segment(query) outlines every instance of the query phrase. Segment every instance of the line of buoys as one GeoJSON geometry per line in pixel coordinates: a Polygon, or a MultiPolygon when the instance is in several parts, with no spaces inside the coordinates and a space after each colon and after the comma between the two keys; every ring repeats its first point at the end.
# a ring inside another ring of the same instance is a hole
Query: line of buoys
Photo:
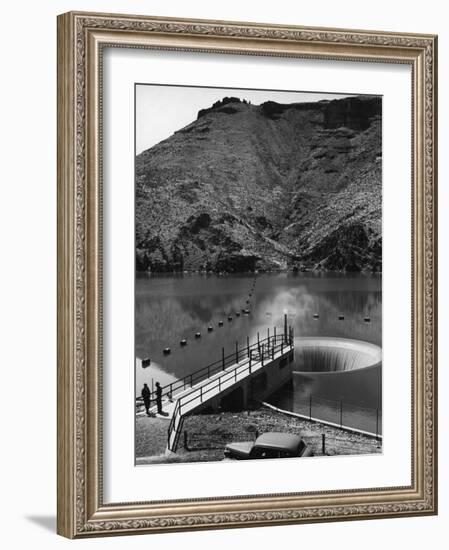
{"type": "MultiPolygon", "coordinates": [[[[364,317],[363,320],[367,323],[371,322],[371,318],[369,317],[364,317]]],[[[342,315],[338,315],[338,320],[344,320],[346,316],[342,315]]],[[[318,313],[314,313],[313,316],[314,319],[319,319],[319,317],[320,317],[318,313]]],[[[267,312],[266,315],[271,315],[271,313],[267,312]]],[[[295,314],[292,314],[292,316],[295,316],[295,314]]]]}
{"type": "MultiPolygon", "coordinates": [[[[247,307],[235,312],[235,317],[240,317],[241,313],[245,315],[249,315],[251,310],[247,307]]],[[[146,358],[142,360],[142,367],[144,368],[149,367],[151,363],[150,358],[146,358]]],[[[251,298],[255,288],[256,281],[256,277],[255,277],[250,289],[249,298],[251,298]]],[[[181,339],[180,342],[180,346],[183,347],[187,346],[188,342],[187,339],[181,339]]],[[[171,354],[171,348],[167,347],[163,349],[163,354],[167,355],[171,354]]],[[[200,339],[202,335],[201,336],[201,332],[195,332],[195,339],[200,339]]],[[[210,325],[207,328],[208,333],[213,332],[214,327],[210,325]]],[[[223,327],[225,323],[221,320],[217,322],[219,327],[223,327]]],[[[232,322],[234,317],[230,315],[228,317],[228,322],[232,322]]],[[[252,302],[248,298],[246,301],[247,306],[252,302]]],[[[271,316],[271,312],[267,312],[267,315],[271,316]]]]}
{"type": "MultiPolygon", "coordinates": [[[[235,317],[240,317],[241,313],[245,315],[249,315],[251,310],[247,307],[235,312],[235,317]]],[[[149,358],[147,358],[142,360],[142,367],[144,368],[150,366],[151,362],[149,358]]],[[[256,281],[256,276],[250,290],[249,297],[251,297],[255,287],[256,281]]],[[[180,342],[180,346],[183,347],[187,346],[188,340],[183,338],[180,342]]],[[[168,347],[163,349],[163,354],[167,355],[171,354],[171,348],[168,347]]],[[[201,332],[195,332],[195,339],[201,339],[201,332]]],[[[210,325],[206,328],[209,333],[215,329],[210,325]]],[[[221,319],[218,323],[219,328],[225,326],[221,319]]],[[[234,317],[230,315],[226,318],[228,318],[228,322],[232,322],[234,317]]],[[[247,306],[251,303],[249,298],[246,301],[247,306]]],[[[266,314],[271,316],[271,311],[266,314]]]]}
{"type": "Polygon", "coordinates": [[[150,366],[151,362],[150,358],[145,358],[143,359],[142,360],[142,368],[146,368],[150,366]]]}

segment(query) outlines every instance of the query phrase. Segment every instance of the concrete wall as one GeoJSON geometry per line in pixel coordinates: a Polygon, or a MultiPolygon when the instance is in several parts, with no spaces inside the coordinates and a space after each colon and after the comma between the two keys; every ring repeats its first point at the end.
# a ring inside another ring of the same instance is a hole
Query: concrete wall
{"type": "Polygon", "coordinates": [[[238,380],[234,385],[208,400],[204,402],[194,410],[194,413],[207,412],[217,412],[223,410],[229,411],[246,409],[263,401],[270,395],[291,379],[292,373],[294,354],[293,350],[281,357],[269,362],[261,369],[241,380],[238,380]]]}

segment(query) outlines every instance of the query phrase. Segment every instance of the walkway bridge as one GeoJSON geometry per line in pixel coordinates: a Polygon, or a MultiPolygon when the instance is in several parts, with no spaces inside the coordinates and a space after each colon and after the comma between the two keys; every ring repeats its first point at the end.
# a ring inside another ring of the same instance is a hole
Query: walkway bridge
{"type": "MultiPolygon", "coordinates": [[[[285,327],[284,334],[273,334],[250,345],[248,340],[246,347],[239,349],[237,342],[235,352],[226,356],[223,349],[221,359],[162,388],[163,410],[170,422],[167,437],[167,450],[176,452],[182,431],[185,416],[207,410],[213,411],[226,410],[239,410],[247,408],[252,402],[261,402],[290,379],[292,371],[294,340],[292,327],[285,327]]],[[[137,398],[138,407],[142,406],[142,400],[137,398]]],[[[150,412],[156,412],[156,407],[151,407],[150,412]]]]}

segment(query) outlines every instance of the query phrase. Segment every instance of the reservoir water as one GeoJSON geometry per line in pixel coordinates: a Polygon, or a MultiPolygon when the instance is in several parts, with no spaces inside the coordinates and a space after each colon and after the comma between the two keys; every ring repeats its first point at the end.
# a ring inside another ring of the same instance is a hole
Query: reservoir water
{"type": "MultiPolygon", "coordinates": [[[[140,395],[143,383],[147,382],[151,388],[157,380],[163,385],[193,372],[220,358],[224,347],[226,355],[233,352],[237,341],[240,348],[246,346],[247,337],[256,342],[258,331],[262,339],[275,325],[280,333],[283,329],[284,314],[287,313],[288,323],[294,327],[295,343],[303,337],[314,336],[346,338],[366,341],[382,346],[382,300],[381,275],[322,273],[253,274],[230,275],[188,274],[170,275],[138,274],[136,281],[135,347],[136,351],[136,395],[140,395]],[[142,369],[141,358],[150,358],[151,366],[142,369]],[[164,355],[163,348],[171,348],[171,354],[164,355]],[[249,309],[249,315],[242,313],[243,309],[249,309]],[[180,343],[184,338],[187,342],[184,347],[180,343]],[[195,338],[195,333],[201,333],[201,337],[195,338]]],[[[350,415],[351,408],[358,411],[381,409],[381,366],[354,371],[331,373],[296,373],[290,386],[274,396],[271,402],[282,408],[302,412],[312,395],[313,403],[328,403],[330,421],[339,421],[338,403],[345,403],[345,415],[350,415]]],[[[361,429],[374,430],[372,416],[367,426],[362,421],[361,429]]],[[[294,365],[293,370],[299,370],[301,365],[294,365]]]]}

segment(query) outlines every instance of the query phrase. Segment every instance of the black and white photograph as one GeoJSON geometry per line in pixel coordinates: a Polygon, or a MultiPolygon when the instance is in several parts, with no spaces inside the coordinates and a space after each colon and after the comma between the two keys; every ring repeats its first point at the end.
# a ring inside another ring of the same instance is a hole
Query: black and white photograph
{"type": "Polygon", "coordinates": [[[301,458],[382,453],[382,96],[330,92],[214,88],[141,83],[135,86],[135,465],[284,458],[301,458]]]}

